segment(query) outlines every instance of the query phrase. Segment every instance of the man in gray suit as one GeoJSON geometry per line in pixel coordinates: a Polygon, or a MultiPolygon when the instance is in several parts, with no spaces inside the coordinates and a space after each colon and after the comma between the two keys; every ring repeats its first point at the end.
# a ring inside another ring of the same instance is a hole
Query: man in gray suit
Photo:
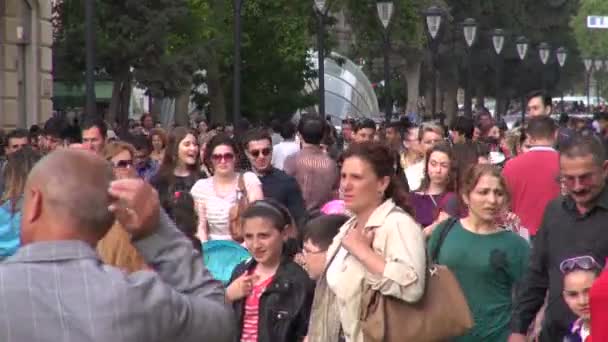
{"type": "Polygon", "coordinates": [[[158,196],[152,187],[139,179],[112,181],[112,169],[106,161],[90,152],[64,149],[53,152],[37,164],[28,177],[24,198],[21,238],[23,246],[15,255],[0,264],[0,341],[7,342],[69,341],[80,342],[124,342],[233,341],[236,328],[231,308],[224,304],[224,292],[220,284],[212,279],[202,262],[201,255],[193,249],[190,241],[180,233],[160,207],[158,196]],[[131,235],[135,246],[153,270],[127,274],[118,269],[102,264],[95,251],[95,245],[108,231],[116,218],[131,235]]]}

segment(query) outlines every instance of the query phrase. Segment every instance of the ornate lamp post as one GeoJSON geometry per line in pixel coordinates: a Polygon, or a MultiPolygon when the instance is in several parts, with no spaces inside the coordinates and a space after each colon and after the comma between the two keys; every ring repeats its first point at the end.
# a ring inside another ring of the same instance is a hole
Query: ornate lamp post
{"type": "Polygon", "coordinates": [[[234,47],[233,84],[233,122],[235,129],[238,129],[241,109],[241,66],[242,62],[241,58],[242,22],[242,12],[243,0],[234,0],[234,20],[235,24],[234,31],[234,47]]]}
{"type": "Polygon", "coordinates": [[[499,105],[501,82],[501,78],[503,62],[501,53],[502,53],[505,41],[505,32],[501,29],[495,29],[492,33],[492,41],[495,52],[497,57],[496,60],[496,116],[498,120],[502,113],[499,105]]]}
{"type": "Polygon", "coordinates": [[[586,89],[587,103],[587,107],[591,107],[590,98],[591,76],[593,65],[593,61],[591,58],[587,57],[583,60],[586,72],[586,89]]]}
{"type": "MultiPolygon", "coordinates": [[[[521,62],[522,62],[522,71],[523,69],[523,63],[526,57],[528,50],[529,46],[529,42],[527,38],[524,36],[519,36],[516,41],[516,46],[517,52],[521,62]]],[[[522,126],[525,121],[526,109],[525,97],[526,96],[522,95],[521,104],[521,120],[522,126]]]]}
{"type": "Polygon", "coordinates": [[[594,77],[596,82],[596,97],[597,101],[595,104],[599,106],[600,102],[601,92],[601,78],[600,74],[603,70],[603,59],[597,59],[594,61],[595,73],[596,76],[594,77]]]}
{"type": "MultiPolygon", "coordinates": [[[[567,48],[561,47],[556,50],[556,55],[559,66],[559,79],[561,80],[562,71],[565,65],[567,59],[568,53],[566,49],[567,48]]],[[[561,110],[563,114],[565,112],[564,103],[564,93],[563,89],[560,90],[561,98],[561,110]]]]}
{"type": "Polygon", "coordinates": [[[390,52],[391,48],[390,39],[390,31],[389,27],[394,10],[394,5],[392,1],[382,1],[377,3],[377,9],[379,18],[384,28],[384,77],[385,107],[384,109],[387,123],[391,121],[392,115],[392,111],[393,105],[392,96],[390,66],[390,52]]]}
{"type": "Polygon", "coordinates": [[[96,116],[96,106],[95,83],[95,72],[94,74],[95,65],[95,0],[85,0],[85,52],[86,71],[85,75],[86,95],[85,117],[92,118],[96,116]]]}
{"type": "Polygon", "coordinates": [[[551,48],[549,44],[545,42],[541,42],[539,46],[539,55],[542,65],[543,65],[541,70],[542,82],[542,86],[543,90],[546,90],[546,75],[545,77],[546,66],[549,60],[549,58],[551,54],[551,48]]]}
{"type": "Polygon", "coordinates": [[[318,20],[317,41],[318,47],[318,84],[319,90],[319,116],[325,119],[325,73],[324,62],[325,58],[324,47],[324,35],[325,17],[327,14],[327,0],[314,0],[314,4],[317,11],[318,20]]]}
{"type": "Polygon", "coordinates": [[[436,6],[430,6],[424,13],[427,28],[430,39],[430,47],[432,55],[432,97],[431,114],[434,119],[436,113],[437,69],[438,46],[439,44],[437,38],[440,31],[443,18],[443,10],[436,6]]]}
{"type": "Polygon", "coordinates": [[[477,35],[477,24],[474,18],[467,18],[463,23],[463,32],[468,51],[467,56],[467,73],[468,73],[466,90],[465,97],[465,116],[472,117],[472,97],[473,99],[472,88],[473,81],[472,72],[472,47],[475,42],[477,35]]]}

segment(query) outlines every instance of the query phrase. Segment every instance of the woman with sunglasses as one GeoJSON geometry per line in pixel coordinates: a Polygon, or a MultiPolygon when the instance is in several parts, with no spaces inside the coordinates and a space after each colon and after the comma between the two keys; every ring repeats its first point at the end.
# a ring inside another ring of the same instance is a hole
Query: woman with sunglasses
{"type": "MultiPolygon", "coordinates": [[[[122,227],[117,221],[104,237],[97,245],[97,251],[102,261],[107,264],[117,267],[127,272],[134,272],[147,268],[143,258],[131,243],[131,237],[122,227]]],[[[135,148],[130,144],[123,142],[113,142],[106,145],[103,152],[106,159],[111,165],[115,179],[125,179],[138,177],[134,165],[135,148]]]]}
{"type": "Polygon", "coordinates": [[[224,134],[220,134],[213,137],[209,142],[206,150],[205,163],[214,176],[200,180],[193,186],[191,193],[194,198],[199,221],[197,235],[201,241],[216,240],[232,240],[229,227],[230,209],[236,205],[245,192],[249,203],[259,200],[264,199],[261,183],[257,176],[251,172],[240,173],[236,171],[236,163],[239,150],[235,140],[224,134]],[[239,189],[240,178],[244,184],[245,189],[239,189]]]}
{"type": "Polygon", "coordinates": [[[460,220],[451,219],[437,226],[430,238],[427,250],[434,251],[442,234],[446,234],[438,252],[437,262],[448,267],[455,275],[462,289],[474,319],[474,327],[465,335],[452,340],[459,342],[507,341],[510,333],[509,325],[513,306],[513,292],[516,285],[522,277],[528,263],[529,245],[524,239],[496,223],[508,207],[508,194],[505,181],[498,169],[490,165],[476,165],[468,171],[460,189],[462,201],[468,208],[468,216],[460,220]]]}
{"type": "Polygon", "coordinates": [[[591,324],[590,291],[596,279],[599,275],[602,269],[601,265],[591,256],[579,256],[562,261],[560,265],[560,270],[563,275],[563,297],[565,302],[572,312],[577,316],[577,320],[572,324],[570,332],[563,341],[570,342],[591,342],[591,324]]]}

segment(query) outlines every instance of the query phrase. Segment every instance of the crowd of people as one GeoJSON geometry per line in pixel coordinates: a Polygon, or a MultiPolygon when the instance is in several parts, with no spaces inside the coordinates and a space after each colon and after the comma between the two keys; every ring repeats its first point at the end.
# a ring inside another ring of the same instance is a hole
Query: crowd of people
{"type": "Polygon", "coordinates": [[[526,122],[512,130],[483,110],[473,118],[458,116],[445,127],[442,122],[410,123],[406,118],[380,124],[368,119],[357,121],[345,119],[338,128],[317,115],[303,115],[298,122],[274,122],[259,127],[210,125],[201,119],[189,127],[158,128],[149,114],[119,131],[98,119],[85,119],[77,128],[53,117],[40,128],[11,130],[4,138],[4,156],[0,162],[0,341],[264,341],[355,342],[372,341],[361,312],[367,310],[366,290],[415,305],[427,295],[428,250],[438,251],[434,261],[447,267],[456,278],[475,324],[461,336],[449,336],[454,341],[592,341],[608,341],[604,322],[608,313],[608,273],[601,273],[608,255],[608,236],[601,233],[608,219],[606,142],[608,138],[608,113],[598,113],[590,123],[568,118],[552,119],[551,99],[538,91],[529,96],[526,122]]]}

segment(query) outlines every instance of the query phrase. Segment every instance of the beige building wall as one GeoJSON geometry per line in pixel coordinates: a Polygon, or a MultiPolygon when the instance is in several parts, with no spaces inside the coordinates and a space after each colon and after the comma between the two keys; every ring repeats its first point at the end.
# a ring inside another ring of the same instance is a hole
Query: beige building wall
{"type": "Polygon", "coordinates": [[[0,0],[0,127],[8,128],[21,127],[26,128],[33,124],[42,123],[52,115],[52,54],[53,32],[51,21],[52,9],[51,0],[0,0]]]}

